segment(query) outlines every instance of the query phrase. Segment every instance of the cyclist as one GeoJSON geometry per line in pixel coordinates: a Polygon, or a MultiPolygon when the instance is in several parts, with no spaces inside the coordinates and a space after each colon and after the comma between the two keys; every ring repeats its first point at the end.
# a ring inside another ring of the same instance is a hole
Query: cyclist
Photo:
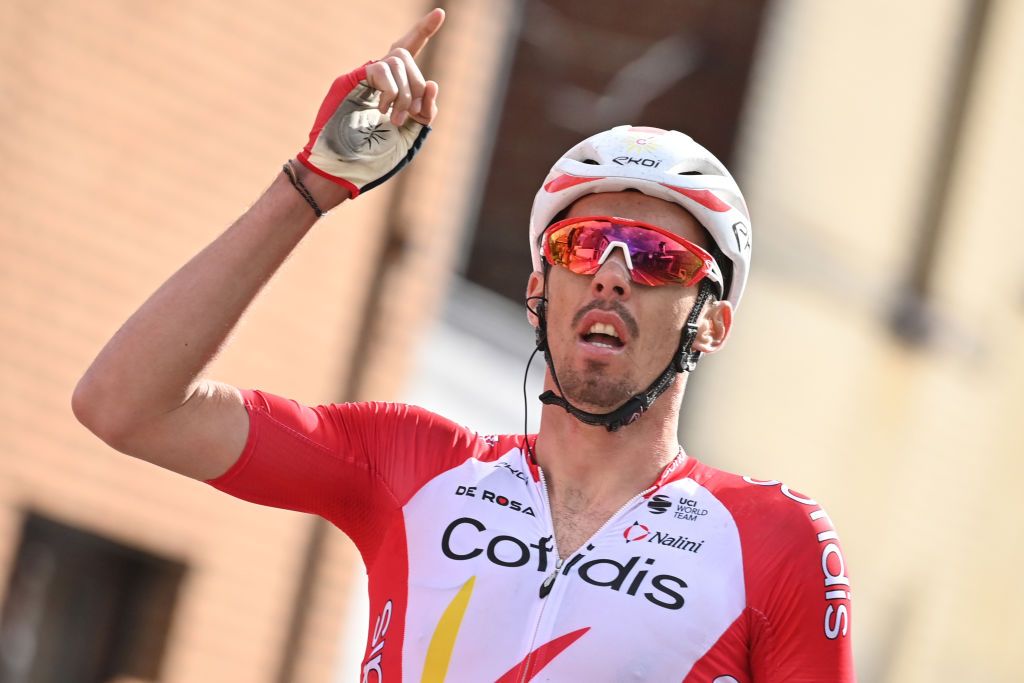
{"type": "Polygon", "coordinates": [[[529,316],[548,367],[539,434],[483,437],[421,408],[372,402],[311,407],[262,391],[241,390],[199,376],[253,298],[322,212],[377,186],[413,158],[436,114],[438,85],[422,77],[414,58],[444,21],[439,9],[420,20],[386,56],[336,80],[319,110],[307,145],[244,216],[166,282],[111,339],[77,386],[72,406],[81,421],[113,447],[254,502],[320,514],[352,537],[369,573],[371,617],[362,680],[527,681],[531,680],[832,681],[854,680],[850,652],[850,588],[843,555],[829,518],[816,502],[778,483],[725,474],[684,453],[676,437],[686,375],[726,341],[747,279],[751,226],[741,193],[722,163],[688,137],[675,131],[623,126],[596,135],[575,146],[556,163],[534,201],[529,235],[534,267],[527,289],[529,316]]]}

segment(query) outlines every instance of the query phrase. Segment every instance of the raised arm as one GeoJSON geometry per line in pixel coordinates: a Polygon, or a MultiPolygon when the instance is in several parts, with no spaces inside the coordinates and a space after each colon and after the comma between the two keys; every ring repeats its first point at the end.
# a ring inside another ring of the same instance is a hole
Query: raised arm
{"type": "MultiPolygon", "coordinates": [[[[210,479],[226,471],[241,454],[248,432],[248,417],[237,388],[201,377],[202,371],[213,358],[250,303],[316,221],[316,212],[283,171],[249,210],[215,240],[176,272],[131,316],[104,347],[78,383],[71,403],[79,422],[117,450],[196,479],[210,479]]],[[[434,10],[419,20],[385,57],[336,80],[321,106],[307,144],[291,167],[297,180],[324,212],[386,180],[412,159],[436,114],[437,83],[424,80],[413,58],[445,20],[443,11],[434,10]]]]}

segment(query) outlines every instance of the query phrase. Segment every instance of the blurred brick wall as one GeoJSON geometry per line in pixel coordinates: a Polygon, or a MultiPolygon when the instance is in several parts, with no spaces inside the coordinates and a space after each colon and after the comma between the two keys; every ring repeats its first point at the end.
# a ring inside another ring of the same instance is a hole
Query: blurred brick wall
{"type": "MultiPolygon", "coordinates": [[[[251,506],[109,450],[76,423],[68,406],[74,384],[104,342],[153,289],[239,215],[302,145],[321,97],[334,76],[384,52],[428,6],[411,0],[372,6],[321,1],[296,5],[267,2],[16,2],[0,7],[0,240],[0,591],[4,591],[24,511],[31,510],[188,564],[187,574],[165,659],[163,682],[272,681],[278,669],[310,523],[301,515],[251,506]]],[[[444,287],[469,178],[464,171],[489,133],[485,117],[509,3],[452,3],[459,9],[437,42],[442,114],[439,127],[409,174],[404,198],[395,196],[392,182],[334,213],[313,231],[258,300],[207,375],[245,387],[254,385],[313,404],[340,399],[362,325],[363,305],[392,205],[407,206],[398,217],[416,223],[404,278],[389,283],[365,389],[380,398],[393,398],[400,390],[416,335],[387,339],[397,330],[414,330],[426,324],[444,287]],[[429,204],[418,213],[412,200],[429,204]]],[[[332,529],[319,571],[296,681],[330,681],[341,638],[366,638],[362,629],[342,630],[352,577],[362,569],[349,541],[332,529]]]]}

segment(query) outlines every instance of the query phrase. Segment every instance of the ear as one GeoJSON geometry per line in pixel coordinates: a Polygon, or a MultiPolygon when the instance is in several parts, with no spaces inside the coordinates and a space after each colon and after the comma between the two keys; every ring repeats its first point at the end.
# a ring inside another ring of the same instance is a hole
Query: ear
{"type": "Polygon", "coordinates": [[[537,299],[530,300],[529,297],[544,297],[544,276],[540,271],[535,271],[530,274],[526,291],[527,317],[529,322],[532,327],[537,328],[539,324],[537,317],[530,309],[536,310],[537,299]]]}
{"type": "Polygon", "coordinates": [[[697,336],[693,343],[692,348],[703,353],[714,353],[723,347],[731,329],[733,310],[731,303],[727,301],[712,301],[706,308],[701,317],[697,336]]]}

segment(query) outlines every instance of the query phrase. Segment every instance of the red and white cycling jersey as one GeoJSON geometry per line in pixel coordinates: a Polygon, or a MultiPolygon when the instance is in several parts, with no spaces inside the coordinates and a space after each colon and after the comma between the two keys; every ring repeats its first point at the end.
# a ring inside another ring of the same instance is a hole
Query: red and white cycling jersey
{"type": "Polygon", "coordinates": [[[850,585],[843,555],[830,519],[818,504],[774,481],[759,481],[722,472],[681,454],[654,483],[623,506],[585,545],[559,560],[542,472],[524,452],[523,436],[483,437],[418,407],[382,403],[340,404],[311,408],[262,392],[245,391],[251,429],[245,451],[230,470],[209,484],[248,501],[322,515],[354,539],[368,570],[371,617],[362,674],[363,681],[696,681],[712,683],[854,681],[850,636],[850,585]]]}

